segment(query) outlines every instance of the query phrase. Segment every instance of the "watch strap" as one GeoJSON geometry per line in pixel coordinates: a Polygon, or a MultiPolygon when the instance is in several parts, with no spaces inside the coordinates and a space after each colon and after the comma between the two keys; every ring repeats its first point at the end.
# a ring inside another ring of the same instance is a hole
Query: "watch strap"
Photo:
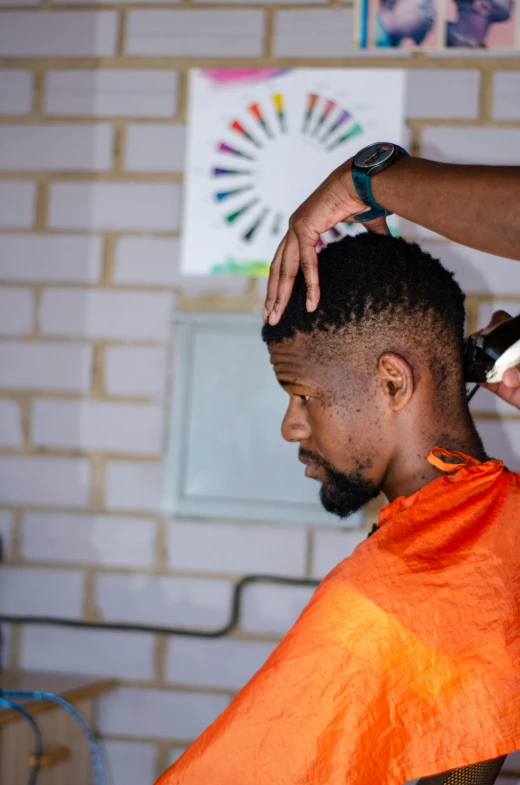
{"type": "MultiPolygon", "coordinates": [[[[391,211],[387,210],[377,203],[372,193],[371,182],[372,172],[367,172],[352,168],[352,178],[357,192],[360,198],[365,204],[371,208],[369,211],[357,215],[354,220],[363,223],[381,217],[385,217],[393,214],[391,211]]],[[[378,169],[377,173],[388,168],[402,155],[408,156],[407,150],[395,144],[396,149],[399,151],[399,155],[392,160],[382,169],[378,169]]]]}

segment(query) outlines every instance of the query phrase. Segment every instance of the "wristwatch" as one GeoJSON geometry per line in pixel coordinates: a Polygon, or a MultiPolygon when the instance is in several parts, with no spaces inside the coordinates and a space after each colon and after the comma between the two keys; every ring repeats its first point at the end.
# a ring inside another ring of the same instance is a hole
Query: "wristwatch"
{"type": "Polygon", "coordinates": [[[382,142],[371,144],[358,152],[354,157],[351,169],[352,177],[356,190],[360,198],[371,210],[354,217],[357,222],[366,222],[382,216],[387,216],[392,214],[377,203],[372,193],[371,180],[372,176],[387,169],[402,155],[408,156],[408,152],[398,145],[392,143],[382,142]]]}

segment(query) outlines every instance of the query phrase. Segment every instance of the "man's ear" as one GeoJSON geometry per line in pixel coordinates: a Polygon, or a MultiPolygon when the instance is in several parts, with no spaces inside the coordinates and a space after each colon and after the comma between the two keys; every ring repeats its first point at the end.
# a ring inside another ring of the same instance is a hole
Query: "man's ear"
{"type": "Polygon", "coordinates": [[[378,361],[378,372],[379,382],[385,396],[387,396],[389,405],[394,411],[399,411],[405,408],[412,398],[414,391],[414,380],[412,368],[408,362],[398,354],[389,352],[382,354],[378,361]]]}

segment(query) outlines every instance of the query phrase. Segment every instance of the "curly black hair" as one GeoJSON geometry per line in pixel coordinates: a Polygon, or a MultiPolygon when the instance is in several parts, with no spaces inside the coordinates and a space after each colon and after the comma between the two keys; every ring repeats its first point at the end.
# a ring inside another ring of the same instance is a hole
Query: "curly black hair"
{"type": "Polygon", "coordinates": [[[306,309],[306,288],[302,270],[298,272],[290,300],[278,325],[263,325],[262,338],[268,344],[284,341],[300,334],[315,334],[320,353],[329,341],[320,340],[328,333],[329,339],[338,334],[346,341],[350,332],[356,333],[356,340],[380,352],[403,345],[403,337],[409,346],[415,347],[427,363],[440,385],[450,376],[463,391],[462,357],[465,311],[463,294],[452,273],[445,269],[439,260],[422,250],[419,245],[392,236],[363,233],[353,237],[347,237],[324,248],[317,257],[321,292],[318,308],[310,314],[306,309]]]}

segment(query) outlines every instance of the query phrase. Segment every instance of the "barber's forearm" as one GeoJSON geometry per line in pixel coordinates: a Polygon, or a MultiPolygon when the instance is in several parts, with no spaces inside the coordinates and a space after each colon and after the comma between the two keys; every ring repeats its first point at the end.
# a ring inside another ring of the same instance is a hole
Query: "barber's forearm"
{"type": "Polygon", "coordinates": [[[403,157],[387,170],[373,177],[372,188],[375,199],[387,209],[402,217],[462,244],[493,254],[520,260],[520,167],[470,166],[438,163],[414,157],[403,157]]]}

